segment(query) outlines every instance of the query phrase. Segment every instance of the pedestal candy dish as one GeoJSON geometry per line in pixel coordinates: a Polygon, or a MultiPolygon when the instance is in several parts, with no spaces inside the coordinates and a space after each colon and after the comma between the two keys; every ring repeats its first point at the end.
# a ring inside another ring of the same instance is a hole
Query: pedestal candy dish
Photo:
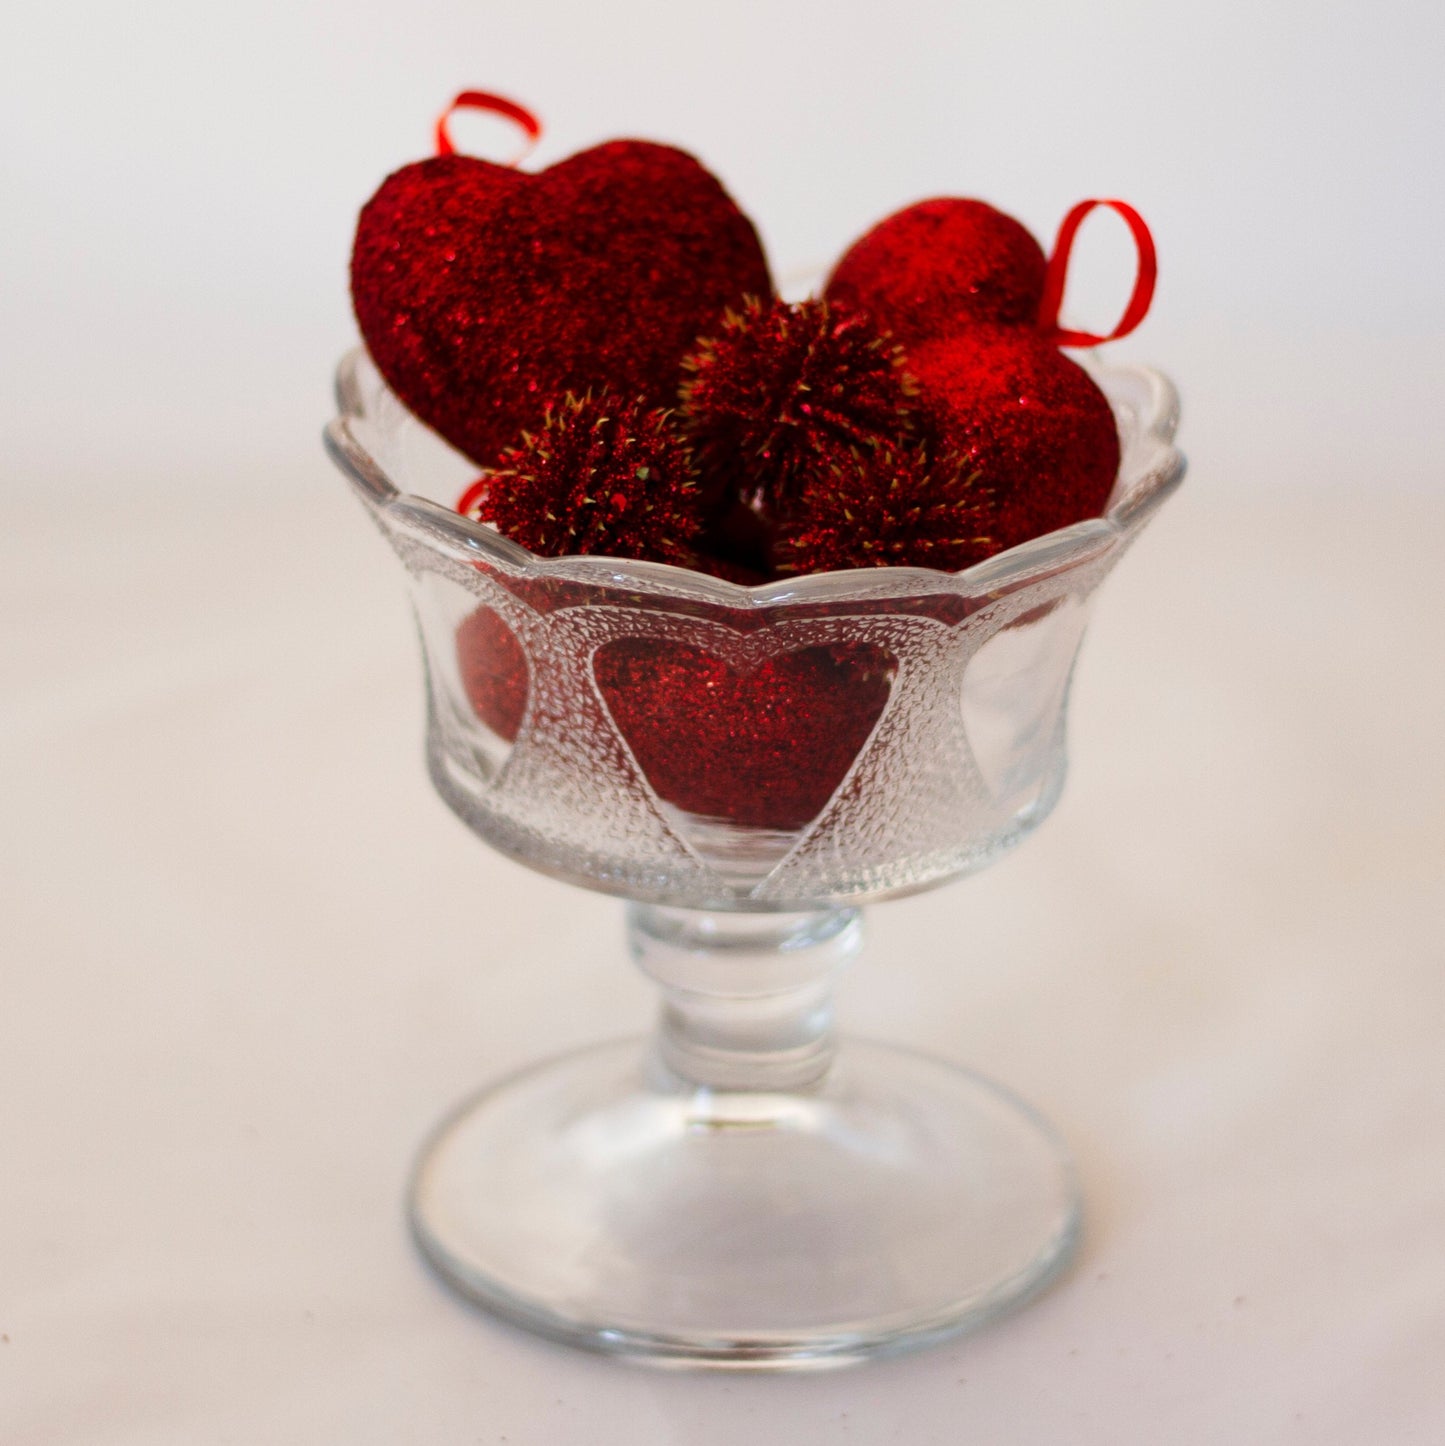
{"type": "Polygon", "coordinates": [[[420,1247],[450,1285],[498,1314],[555,1339],[658,1363],[792,1367],[843,1362],[930,1341],[980,1322],[1039,1289],[1066,1261],[1078,1227],[1079,1203],[1067,1154],[1041,1119],[995,1084],[904,1050],[852,1041],[835,1054],[831,996],[837,973],[860,948],[860,905],[941,884],[991,864],[1046,818],[1063,785],[1068,681],[1095,590],[1182,475],[1173,389],[1150,370],[1099,369],[1123,442],[1119,481],[1106,515],[1036,539],[957,575],[893,567],[797,578],[749,588],[666,565],[591,557],[539,558],[432,499],[455,497],[475,471],[408,415],[359,351],[343,361],[328,447],[407,569],[425,653],[430,777],[452,810],[494,848],[557,879],[626,897],[631,953],[662,991],[661,1020],[652,1041],[610,1044],[537,1066],[468,1101],[436,1132],[415,1169],[410,1214],[420,1247]]]}

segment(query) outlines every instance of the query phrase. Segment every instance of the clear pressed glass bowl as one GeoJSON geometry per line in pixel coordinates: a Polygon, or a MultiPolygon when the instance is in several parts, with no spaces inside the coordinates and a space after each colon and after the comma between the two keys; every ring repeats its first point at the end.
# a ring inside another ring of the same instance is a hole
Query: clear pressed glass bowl
{"type": "Polygon", "coordinates": [[[1097,370],[1117,415],[1123,451],[1119,480],[1106,515],[1042,537],[956,575],[917,569],[865,569],[746,587],[664,565],[590,557],[540,558],[448,508],[476,471],[406,412],[359,350],[342,361],[328,447],[407,569],[426,660],[429,773],[447,804],[492,846],[555,878],[626,897],[631,955],[662,990],[661,1019],[651,1040],[601,1046],[536,1066],[464,1103],[425,1146],[412,1183],[411,1216],[420,1247],[449,1284],[494,1311],[550,1337],[658,1363],[793,1367],[842,1362],[927,1342],[980,1322],[1040,1288],[1068,1257],[1080,1214],[1069,1158],[1046,1124],[1001,1088],[945,1063],[861,1040],[835,1051],[831,997],[837,973],[860,948],[860,905],[937,885],[989,865],[1045,819],[1063,786],[1068,683],[1094,591],[1184,472],[1172,439],[1178,407],[1170,384],[1148,369],[1097,370]]]}

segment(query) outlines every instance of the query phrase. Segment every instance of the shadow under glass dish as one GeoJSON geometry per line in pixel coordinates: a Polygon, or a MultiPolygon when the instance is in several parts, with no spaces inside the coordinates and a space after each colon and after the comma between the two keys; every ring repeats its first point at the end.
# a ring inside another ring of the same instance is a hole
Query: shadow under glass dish
{"type": "Polygon", "coordinates": [[[630,952],[663,996],[656,1035],[547,1062],[485,1091],[444,1122],[422,1153],[412,1184],[412,1223],[421,1248],[450,1285],[497,1313],[553,1338],[654,1363],[790,1368],[836,1364],[932,1341],[986,1319],[1038,1290],[1066,1260],[1078,1226],[1078,1194],[1065,1150],[1040,1118],[1001,1088],[951,1066],[883,1045],[833,1041],[832,988],[861,945],[860,904],[929,888],[991,864],[1047,817],[1063,786],[1068,683],[1094,591],[1182,476],[1173,388],[1148,369],[1098,370],[1121,428],[1121,475],[1105,516],[1042,537],[956,575],[896,567],[807,577],[748,588],[664,565],[584,557],[541,559],[446,507],[476,472],[405,412],[361,351],[343,360],[328,447],[407,568],[426,661],[430,776],[451,809],[492,846],[553,877],[627,898],[630,952]]]}

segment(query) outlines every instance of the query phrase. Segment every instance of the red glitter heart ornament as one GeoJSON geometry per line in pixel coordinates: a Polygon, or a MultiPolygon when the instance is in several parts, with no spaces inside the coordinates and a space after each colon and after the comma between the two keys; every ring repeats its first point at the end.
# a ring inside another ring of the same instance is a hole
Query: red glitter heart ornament
{"type": "Polygon", "coordinates": [[[823,293],[828,300],[863,311],[906,347],[952,334],[972,323],[1031,325],[1036,320],[1044,291],[1047,263],[1040,245],[1021,223],[981,200],[949,197],[919,202],[885,219],[854,243],[839,261],[823,293]]]}
{"type": "Polygon", "coordinates": [[[989,533],[996,552],[1102,513],[1112,491],[1120,458],[1117,426],[1108,401],[1087,373],[1036,330],[1010,327],[981,327],[913,350],[908,361],[919,386],[919,402],[940,449],[964,458],[979,487],[990,493],[989,533]]]}
{"type": "Polygon", "coordinates": [[[920,420],[935,454],[965,457],[996,510],[988,531],[998,551],[1103,512],[1120,464],[1117,428],[1108,402],[1088,374],[1059,351],[1060,346],[1090,346],[1126,335],[1142,321],[1152,299],[1158,267],[1152,237],[1137,210],[1118,200],[1086,200],[1073,207],[1064,219],[1048,260],[1024,227],[981,201],[947,198],[921,203],[887,218],[847,251],[830,279],[825,296],[863,311],[904,343],[907,367],[917,383],[920,420]],[[1105,334],[1065,329],[1059,319],[1072,247],[1082,221],[1100,206],[1114,210],[1129,227],[1137,252],[1136,281],[1121,320],[1105,334]]]}
{"type": "Polygon", "coordinates": [[[470,458],[487,467],[524,430],[540,425],[547,403],[568,393],[609,392],[663,406],[675,403],[681,360],[727,309],[773,290],[755,228],[699,161],[676,148],[621,139],[590,149],[534,175],[453,153],[405,166],[386,180],[360,214],[350,274],[356,316],[369,352],[388,384],[414,413],[470,458]]]}
{"type": "Polygon", "coordinates": [[[897,665],[886,649],[861,642],[818,645],[772,655],[750,668],[738,668],[702,648],[670,640],[625,637],[602,645],[594,659],[594,675],[610,715],[659,798],[688,813],[753,828],[790,831],[804,827],[822,811],[867,741],[887,703],[897,665]]]}

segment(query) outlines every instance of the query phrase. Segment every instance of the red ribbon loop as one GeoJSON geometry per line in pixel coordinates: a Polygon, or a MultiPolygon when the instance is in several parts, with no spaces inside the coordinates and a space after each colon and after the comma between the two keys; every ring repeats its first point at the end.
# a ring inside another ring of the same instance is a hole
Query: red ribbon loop
{"type": "Polygon", "coordinates": [[[448,129],[448,122],[453,113],[462,109],[476,110],[499,115],[511,120],[524,132],[527,139],[521,151],[512,159],[502,164],[514,167],[532,150],[542,135],[542,126],[536,116],[519,104],[505,97],[477,90],[467,90],[459,93],[437,120],[435,131],[436,155],[449,156],[456,153],[448,129]]]}
{"type": "Polygon", "coordinates": [[[1142,322],[1150,307],[1157,277],[1157,258],[1153,238],[1141,215],[1131,205],[1116,199],[1089,199],[1076,204],[1066,215],[1060,227],[1047,267],[1039,311],[1039,325],[1050,341],[1061,346],[1088,347],[1126,336],[1142,322]],[[1064,295],[1068,265],[1076,234],[1085,217],[1098,206],[1110,207],[1128,223],[1137,251],[1137,271],[1133,290],[1122,317],[1113,330],[1106,334],[1067,330],[1059,327],[1059,314],[1064,295]]]}
{"type": "Polygon", "coordinates": [[[489,491],[492,481],[490,473],[477,478],[461,494],[454,509],[458,514],[469,517],[473,510],[489,491]]]}

